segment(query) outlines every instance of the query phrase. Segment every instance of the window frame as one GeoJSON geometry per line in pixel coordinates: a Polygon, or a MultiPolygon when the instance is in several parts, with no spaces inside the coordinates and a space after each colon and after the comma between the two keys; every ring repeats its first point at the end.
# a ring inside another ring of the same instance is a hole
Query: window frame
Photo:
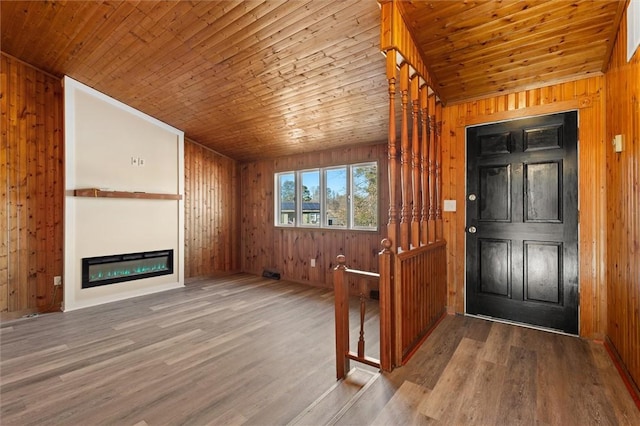
{"type": "Polygon", "coordinates": [[[350,172],[349,165],[340,165],[338,166],[332,166],[323,168],[322,171],[324,183],[322,190],[322,195],[324,198],[322,203],[323,213],[323,223],[322,227],[328,229],[336,229],[349,230],[350,210],[351,205],[350,200],[350,180],[349,182],[350,172]],[[329,225],[328,222],[329,219],[327,215],[327,181],[326,174],[330,171],[339,170],[344,168],[345,172],[345,197],[346,201],[345,212],[344,225],[329,225]]]}
{"type": "Polygon", "coordinates": [[[350,191],[348,196],[349,200],[349,229],[358,230],[369,230],[378,229],[380,216],[379,211],[379,171],[377,162],[365,162],[361,163],[350,164],[349,173],[348,179],[350,191]],[[367,226],[356,226],[354,217],[356,212],[354,207],[355,199],[354,190],[355,184],[354,173],[354,169],[360,167],[371,166],[371,164],[375,166],[377,193],[374,210],[376,218],[376,225],[374,228],[367,226]]]}
{"type": "Polygon", "coordinates": [[[275,209],[274,220],[275,226],[282,227],[295,227],[298,220],[297,215],[297,210],[296,206],[297,198],[297,186],[296,171],[286,171],[284,172],[280,172],[275,174],[275,191],[274,189],[275,197],[275,209]],[[281,200],[282,195],[281,188],[281,176],[287,175],[289,174],[293,174],[294,190],[294,195],[293,204],[294,208],[293,223],[281,223],[282,215],[282,209],[277,207],[281,205],[282,201],[281,200]]]}
{"type": "Polygon", "coordinates": [[[309,169],[297,170],[294,179],[297,179],[296,186],[297,193],[296,196],[295,211],[296,211],[298,227],[305,228],[321,228],[321,219],[315,224],[311,224],[305,223],[303,219],[304,213],[304,204],[305,202],[303,198],[304,188],[303,176],[305,173],[318,172],[319,198],[318,202],[319,204],[318,214],[322,214],[323,207],[322,192],[323,185],[321,168],[313,168],[309,169]]]}
{"type": "Polygon", "coordinates": [[[380,180],[378,161],[370,161],[356,163],[335,165],[324,167],[308,168],[297,170],[291,170],[274,173],[274,226],[280,228],[327,229],[346,231],[378,232],[380,224],[379,200],[380,192],[379,188],[380,180]],[[355,211],[354,204],[354,180],[353,175],[355,168],[365,166],[374,166],[376,173],[376,182],[377,194],[375,202],[375,209],[376,225],[372,227],[364,226],[356,226],[354,216],[355,211]],[[346,210],[345,225],[329,225],[327,214],[327,171],[345,169],[346,175],[346,210]],[[304,223],[303,174],[317,171],[319,190],[319,210],[313,213],[320,215],[316,223],[304,223]],[[294,223],[281,223],[282,215],[281,186],[281,176],[293,174],[295,192],[294,197],[294,223]]]}

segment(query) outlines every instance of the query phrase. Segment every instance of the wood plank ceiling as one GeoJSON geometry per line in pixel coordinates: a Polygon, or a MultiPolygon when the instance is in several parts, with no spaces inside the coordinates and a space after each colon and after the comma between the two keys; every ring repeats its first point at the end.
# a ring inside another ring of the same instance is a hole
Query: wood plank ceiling
{"type": "MultiPolygon", "coordinates": [[[[379,51],[379,7],[375,0],[326,1],[322,0],[267,1],[263,0],[183,1],[1,1],[1,51],[57,76],[67,75],[184,131],[187,137],[241,162],[344,146],[386,141],[387,127],[387,88],[383,58],[379,51]]],[[[604,71],[625,1],[510,1],[499,2],[417,1],[401,2],[401,7],[431,69],[438,93],[445,102],[457,102],[490,94],[540,86],[604,71]]]]}
{"type": "Polygon", "coordinates": [[[505,93],[547,85],[605,71],[626,1],[578,1],[558,0],[510,1],[407,1],[399,3],[402,13],[423,53],[438,92],[450,103],[479,98],[499,92],[505,93]]]}

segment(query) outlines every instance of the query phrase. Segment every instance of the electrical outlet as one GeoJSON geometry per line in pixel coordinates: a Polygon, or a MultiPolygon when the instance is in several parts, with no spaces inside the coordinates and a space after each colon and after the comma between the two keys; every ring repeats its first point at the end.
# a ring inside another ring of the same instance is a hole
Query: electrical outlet
{"type": "Polygon", "coordinates": [[[316,266],[316,260],[317,259],[313,258],[311,259],[310,260],[310,266],[315,268],[316,266]]]}
{"type": "Polygon", "coordinates": [[[62,277],[60,276],[55,276],[53,282],[54,282],[54,286],[61,286],[62,284],[62,277]]]}
{"type": "Polygon", "coordinates": [[[140,157],[138,157],[138,166],[144,166],[145,164],[145,159],[144,159],[140,157]]]}

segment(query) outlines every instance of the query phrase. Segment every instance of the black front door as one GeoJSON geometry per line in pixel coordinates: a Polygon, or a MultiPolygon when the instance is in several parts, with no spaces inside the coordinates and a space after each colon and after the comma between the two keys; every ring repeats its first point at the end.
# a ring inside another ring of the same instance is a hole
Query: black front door
{"type": "Polygon", "coordinates": [[[466,298],[466,313],[482,315],[559,330],[574,334],[578,333],[578,271],[577,156],[577,111],[467,128],[467,175],[466,298]]]}

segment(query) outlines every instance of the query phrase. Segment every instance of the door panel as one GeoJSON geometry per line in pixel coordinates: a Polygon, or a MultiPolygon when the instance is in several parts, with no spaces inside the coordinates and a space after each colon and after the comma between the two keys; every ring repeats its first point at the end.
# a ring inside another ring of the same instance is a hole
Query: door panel
{"type": "Polygon", "coordinates": [[[479,290],[483,293],[499,295],[509,297],[511,292],[510,273],[511,241],[507,240],[496,240],[480,239],[478,242],[480,262],[481,267],[479,271],[479,290]]]}
{"type": "Polygon", "coordinates": [[[543,302],[558,304],[562,299],[562,278],[560,274],[561,269],[562,249],[562,244],[548,242],[544,243],[528,241],[524,241],[525,275],[525,292],[527,300],[533,300],[543,302]]]}
{"type": "Polygon", "coordinates": [[[575,334],[578,330],[578,306],[577,175],[577,112],[570,112],[476,127],[467,129],[467,277],[466,290],[467,312],[556,329],[575,334]]]}
{"type": "Polygon", "coordinates": [[[561,149],[563,145],[562,125],[556,124],[551,124],[553,125],[529,128],[524,130],[524,151],[529,152],[538,150],[555,149],[561,149]]]}
{"type": "Polygon", "coordinates": [[[480,187],[478,194],[480,207],[479,216],[479,221],[484,221],[494,222],[498,221],[509,222],[511,218],[511,204],[510,165],[480,167],[479,173],[480,187]]]}
{"type": "Polygon", "coordinates": [[[559,161],[524,165],[525,203],[525,221],[530,222],[551,222],[558,223],[562,222],[562,160],[559,161]]]}

